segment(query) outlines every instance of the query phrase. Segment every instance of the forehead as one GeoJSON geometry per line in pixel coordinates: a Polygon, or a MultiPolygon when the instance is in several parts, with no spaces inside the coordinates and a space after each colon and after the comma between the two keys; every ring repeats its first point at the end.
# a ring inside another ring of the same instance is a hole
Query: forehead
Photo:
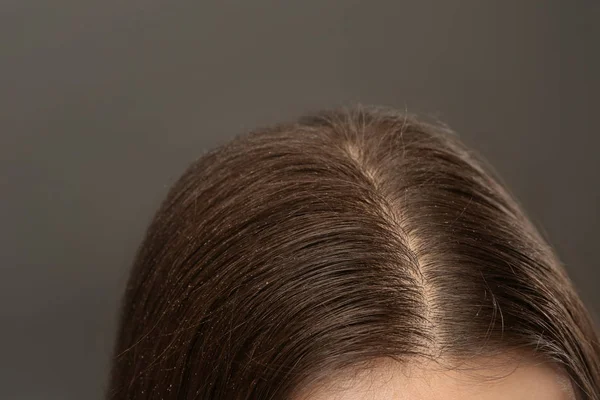
{"type": "Polygon", "coordinates": [[[504,361],[496,363],[491,360],[480,360],[476,362],[470,362],[467,367],[446,368],[434,363],[417,363],[409,365],[388,362],[379,364],[371,369],[357,373],[340,375],[303,390],[292,400],[376,400],[383,399],[408,400],[574,400],[575,396],[569,378],[560,370],[548,364],[538,362],[504,361]]]}

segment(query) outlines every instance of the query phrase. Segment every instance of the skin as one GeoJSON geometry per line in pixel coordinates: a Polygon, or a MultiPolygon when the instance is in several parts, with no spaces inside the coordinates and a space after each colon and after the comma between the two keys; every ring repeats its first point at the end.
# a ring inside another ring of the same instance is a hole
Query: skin
{"type": "Polygon", "coordinates": [[[461,363],[461,365],[451,368],[442,365],[438,362],[420,361],[403,364],[393,361],[383,361],[362,372],[340,374],[303,389],[292,400],[300,400],[430,400],[576,400],[575,394],[569,378],[558,369],[548,364],[532,360],[526,361],[506,357],[490,359],[479,359],[461,363]]]}

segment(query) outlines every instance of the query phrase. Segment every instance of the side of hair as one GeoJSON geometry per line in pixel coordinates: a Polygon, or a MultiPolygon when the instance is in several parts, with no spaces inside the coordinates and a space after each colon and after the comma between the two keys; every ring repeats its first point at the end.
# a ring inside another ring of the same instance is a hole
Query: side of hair
{"type": "Polygon", "coordinates": [[[123,303],[108,398],[116,399],[287,399],[300,387],[336,371],[388,357],[407,362],[411,357],[457,359],[511,350],[527,351],[559,364],[567,372],[583,397],[597,400],[600,383],[600,346],[596,329],[562,267],[561,262],[490,168],[465,148],[449,128],[391,110],[360,108],[329,111],[242,135],[201,157],[179,179],[157,212],[138,251],[123,303]]]}

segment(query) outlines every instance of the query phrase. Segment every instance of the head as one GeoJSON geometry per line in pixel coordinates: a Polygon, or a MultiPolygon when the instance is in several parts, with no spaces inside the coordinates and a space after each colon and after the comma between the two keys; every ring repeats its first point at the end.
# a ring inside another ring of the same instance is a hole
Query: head
{"type": "Polygon", "coordinates": [[[137,253],[123,303],[109,393],[111,399],[275,399],[298,400],[369,399],[600,399],[600,349],[598,334],[558,258],[498,177],[443,124],[426,122],[411,115],[383,109],[355,108],[329,111],[241,135],[200,157],[175,184],[156,214],[137,253]]]}

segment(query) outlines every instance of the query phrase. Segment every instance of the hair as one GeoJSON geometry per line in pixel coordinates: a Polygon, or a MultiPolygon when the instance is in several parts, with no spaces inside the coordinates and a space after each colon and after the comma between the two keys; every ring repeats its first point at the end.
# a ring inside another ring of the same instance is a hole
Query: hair
{"type": "Polygon", "coordinates": [[[288,399],[307,383],[383,358],[407,363],[416,357],[457,360],[515,350],[540,357],[559,366],[568,374],[580,398],[599,400],[600,348],[598,332],[556,254],[490,166],[460,141],[447,126],[394,110],[361,106],[320,112],[295,120],[242,134],[199,157],[175,183],[156,214],[137,253],[124,298],[107,397],[113,399],[288,399]]]}

